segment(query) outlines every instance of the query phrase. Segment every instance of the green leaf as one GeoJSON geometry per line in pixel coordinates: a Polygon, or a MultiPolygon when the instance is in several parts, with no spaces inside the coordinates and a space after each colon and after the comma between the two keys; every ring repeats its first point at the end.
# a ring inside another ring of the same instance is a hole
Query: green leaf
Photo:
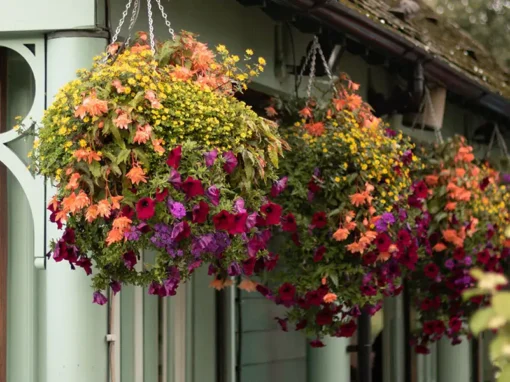
{"type": "Polygon", "coordinates": [[[124,149],[120,151],[117,157],[115,162],[118,164],[125,163],[129,157],[131,150],[129,149],[124,149]]]}
{"type": "Polygon", "coordinates": [[[133,149],[134,152],[137,157],[138,160],[143,163],[143,164],[148,170],[150,167],[150,162],[148,158],[145,154],[141,149],[135,148],[137,149],[133,149]]]}
{"type": "Polygon", "coordinates": [[[490,358],[493,362],[497,360],[502,356],[505,354],[504,349],[509,346],[510,346],[510,337],[500,334],[502,333],[497,333],[499,334],[490,342],[489,352],[490,356],[490,358]]]}
{"type": "Polygon", "coordinates": [[[494,310],[497,314],[502,316],[508,320],[510,320],[510,292],[499,292],[493,296],[492,299],[492,306],[494,310]]]}
{"type": "Polygon", "coordinates": [[[468,300],[472,298],[473,297],[487,294],[487,291],[482,289],[476,288],[466,289],[462,294],[462,296],[464,300],[468,300]]]}
{"type": "Polygon", "coordinates": [[[502,369],[499,375],[498,376],[497,382],[509,382],[510,380],[510,364],[506,364],[502,369]]]}
{"type": "Polygon", "coordinates": [[[329,277],[333,283],[335,287],[338,287],[339,283],[338,276],[335,274],[330,274],[329,277]]]}
{"type": "Polygon", "coordinates": [[[144,99],[145,94],[143,91],[139,91],[135,96],[133,99],[129,104],[129,106],[133,108],[137,107],[140,102],[144,99]]]}
{"type": "Polygon", "coordinates": [[[101,167],[98,161],[93,161],[89,166],[90,173],[96,178],[100,178],[101,176],[101,167]]]}
{"type": "Polygon", "coordinates": [[[358,176],[358,173],[352,173],[347,176],[347,181],[350,186],[354,181],[355,181],[358,176]]]}
{"type": "Polygon", "coordinates": [[[277,168],[278,168],[279,164],[278,152],[277,151],[273,146],[269,146],[268,149],[269,153],[269,157],[271,161],[272,164],[277,168]]]}
{"type": "Polygon", "coordinates": [[[441,223],[440,222],[448,217],[448,214],[445,212],[440,212],[435,215],[434,219],[437,223],[441,223]]]}
{"type": "Polygon", "coordinates": [[[488,308],[484,308],[477,311],[472,317],[470,321],[470,327],[472,332],[475,336],[488,328],[488,324],[492,318],[495,314],[495,310],[489,306],[488,308]]]}
{"type": "Polygon", "coordinates": [[[122,172],[118,165],[114,163],[111,163],[109,166],[109,167],[113,172],[115,174],[119,176],[123,175],[122,174],[122,172]]]}

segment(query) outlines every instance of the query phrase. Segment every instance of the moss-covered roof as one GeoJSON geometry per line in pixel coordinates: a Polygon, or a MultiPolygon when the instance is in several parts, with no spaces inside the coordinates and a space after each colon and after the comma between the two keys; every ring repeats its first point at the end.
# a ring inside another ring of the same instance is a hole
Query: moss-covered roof
{"type": "Polygon", "coordinates": [[[443,60],[456,70],[478,82],[488,90],[499,94],[510,100],[510,75],[485,48],[466,32],[445,17],[438,14],[432,9],[421,1],[414,0],[420,4],[420,11],[412,17],[401,18],[390,11],[399,5],[400,0],[337,0],[342,4],[357,12],[390,29],[415,45],[422,48],[438,58],[443,60]]]}

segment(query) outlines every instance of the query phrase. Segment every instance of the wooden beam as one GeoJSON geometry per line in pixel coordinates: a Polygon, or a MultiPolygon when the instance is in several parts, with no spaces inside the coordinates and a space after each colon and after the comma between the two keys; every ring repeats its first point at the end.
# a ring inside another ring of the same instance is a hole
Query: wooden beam
{"type": "MultiPolygon", "coordinates": [[[[0,162],[0,212],[0,250],[0,381],[7,381],[7,293],[8,261],[8,229],[7,225],[8,221],[7,188],[7,168],[0,162]]],[[[7,65],[6,48],[0,48],[0,132],[6,131],[7,115],[7,65]]]]}

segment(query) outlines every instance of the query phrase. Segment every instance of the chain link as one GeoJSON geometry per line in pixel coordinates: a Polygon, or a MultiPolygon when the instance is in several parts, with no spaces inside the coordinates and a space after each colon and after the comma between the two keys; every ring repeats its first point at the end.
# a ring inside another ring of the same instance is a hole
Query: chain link
{"type": "Polygon", "coordinates": [[[311,59],[310,72],[309,77],[309,81],[307,89],[307,102],[309,101],[311,97],[312,87],[313,81],[314,83],[316,68],[316,56],[318,45],[318,41],[314,38],[314,43],[312,49],[313,49],[313,53],[311,59]]]}
{"type": "Polygon", "coordinates": [[[172,38],[172,40],[175,40],[175,35],[174,30],[171,25],[171,23],[168,19],[168,17],[164,10],[164,8],[162,4],[161,5],[161,0],[156,0],[158,6],[161,12],[163,18],[165,22],[165,24],[168,28],[168,30],[172,38]]]}
{"type": "Polygon", "coordinates": [[[314,53],[315,49],[314,50],[316,36],[314,36],[314,37],[311,48],[309,50],[304,63],[301,69],[299,76],[298,83],[301,84],[304,73],[307,67],[313,53],[314,53]]]}
{"type": "Polygon", "coordinates": [[[439,121],[431,98],[430,91],[427,86],[426,88],[425,86],[425,93],[426,99],[430,107],[430,109],[434,124],[434,131],[436,139],[439,144],[443,144],[444,140],[442,134],[441,128],[437,126],[439,121]]]}
{"type": "Polygon", "coordinates": [[[123,25],[128,14],[132,4],[132,0],[129,0],[127,4],[126,5],[125,9],[122,14],[122,16],[116,29],[115,32],[114,36],[112,38],[111,44],[114,44],[117,40],[120,33],[123,25]]]}
{"type": "Polygon", "coordinates": [[[133,9],[128,30],[128,36],[126,40],[126,44],[124,45],[128,46],[132,36],[132,31],[137,19],[138,19],[140,8],[140,2],[139,0],[135,0],[133,9]]]}
{"type": "Polygon", "coordinates": [[[325,57],[322,49],[319,43],[317,43],[317,49],[320,55],[331,86],[332,86],[335,94],[339,93],[338,92],[337,89],[334,85],[334,80],[332,74],[330,70],[329,65],[325,57]]]}
{"type": "Polygon", "coordinates": [[[151,5],[152,0],[147,0],[147,5],[149,29],[150,42],[151,50],[154,55],[155,52],[155,45],[154,30],[152,12],[152,3],[151,5]]]}

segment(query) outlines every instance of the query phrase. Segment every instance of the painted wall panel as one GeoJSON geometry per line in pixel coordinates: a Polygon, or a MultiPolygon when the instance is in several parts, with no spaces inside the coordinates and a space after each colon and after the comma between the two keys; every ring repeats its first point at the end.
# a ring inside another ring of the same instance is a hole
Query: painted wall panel
{"type": "Polygon", "coordinates": [[[95,26],[95,0],[53,0],[49,1],[33,0],[17,0],[15,1],[3,0],[0,3],[0,32],[35,31],[43,31],[69,29],[83,28],[95,26]]]}
{"type": "Polygon", "coordinates": [[[273,331],[244,332],[242,342],[242,365],[248,365],[273,362],[283,360],[288,360],[302,358],[306,358],[306,348],[305,340],[302,334],[297,332],[285,332],[278,330],[273,331]]]}
{"type": "Polygon", "coordinates": [[[296,359],[298,360],[293,360],[277,362],[248,366],[243,368],[241,376],[241,382],[280,382],[284,381],[301,382],[306,382],[306,361],[303,359],[296,359]]]}

